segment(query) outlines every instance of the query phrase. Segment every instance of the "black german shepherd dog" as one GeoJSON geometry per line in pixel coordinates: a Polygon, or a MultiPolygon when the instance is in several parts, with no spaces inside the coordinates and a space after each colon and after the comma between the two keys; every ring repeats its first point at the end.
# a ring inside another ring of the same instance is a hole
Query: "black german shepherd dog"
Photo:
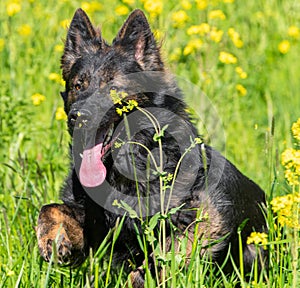
{"type": "MultiPolygon", "coordinates": [[[[194,240],[201,242],[201,255],[208,253],[213,261],[221,265],[230,250],[233,259],[239,266],[239,246],[238,229],[242,230],[241,234],[244,268],[246,272],[250,271],[257,253],[255,247],[245,242],[252,231],[260,232],[267,231],[264,214],[265,194],[258,186],[237,170],[235,166],[210,147],[198,141],[196,129],[191,122],[180,90],[175,81],[165,69],[158,46],[145,16],[141,10],[134,10],[121,28],[110,46],[102,37],[99,30],[93,27],[88,17],[83,10],[78,8],[70,25],[61,62],[66,91],[61,93],[68,118],[68,128],[72,137],[71,154],[71,168],[62,190],[62,204],[52,204],[43,206],[40,212],[36,229],[40,254],[48,262],[51,258],[55,241],[58,263],[75,266],[81,264],[88,255],[90,248],[97,249],[104,238],[128,210],[117,207],[112,203],[124,203],[144,219],[160,211],[181,207],[170,216],[166,231],[166,249],[179,249],[180,242],[185,236],[189,239],[185,249],[188,259],[194,240]],[[199,209],[207,216],[198,221],[199,209]],[[177,227],[171,237],[171,227],[177,227]],[[171,175],[168,183],[164,175],[171,175]]],[[[137,233],[143,233],[141,221],[126,213],[119,237],[114,248],[114,258],[117,263],[127,263],[130,258],[139,268],[130,273],[133,287],[144,287],[143,253],[137,238],[137,233]]],[[[233,268],[230,259],[224,269],[228,272],[233,268]]],[[[262,259],[266,259],[267,253],[262,248],[262,259]]]]}

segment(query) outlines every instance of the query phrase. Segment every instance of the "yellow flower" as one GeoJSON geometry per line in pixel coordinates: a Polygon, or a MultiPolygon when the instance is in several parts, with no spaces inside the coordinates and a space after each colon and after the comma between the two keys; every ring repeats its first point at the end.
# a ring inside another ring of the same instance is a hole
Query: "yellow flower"
{"type": "Polygon", "coordinates": [[[293,136],[296,140],[300,141],[300,118],[298,118],[297,122],[293,123],[292,128],[292,132],[293,136]]]}
{"type": "Polygon", "coordinates": [[[102,10],[103,7],[102,4],[96,1],[91,1],[93,2],[83,2],[81,3],[81,7],[85,12],[89,13],[93,13],[93,12],[102,10]]]}
{"type": "MultiPolygon", "coordinates": [[[[294,186],[300,185],[300,150],[295,149],[291,148],[287,148],[281,155],[281,162],[285,169],[284,175],[289,185],[294,186]]],[[[292,132],[295,139],[299,141],[300,137],[300,117],[292,126],[292,132]]]]}
{"type": "Polygon", "coordinates": [[[44,101],[46,100],[46,97],[43,95],[39,93],[36,93],[31,96],[31,97],[33,104],[33,105],[38,106],[44,101]]]}
{"type": "Polygon", "coordinates": [[[123,112],[122,108],[116,108],[116,111],[118,115],[122,116],[123,112]]]}
{"type": "Polygon", "coordinates": [[[135,4],[135,0],[122,0],[122,2],[128,5],[134,5],[135,4]]]}
{"type": "Polygon", "coordinates": [[[290,42],[288,40],[284,40],[280,42],[278,46],[278,51],[279,49],[280,53],[284,54],[288,53],[288,52],[290,48],[290,42]]]}
{"type": "Polygon", "coordinates": [[[18,28],[18,33],[22,36],[29,36],[31,33],[31,29],[30,25],[26,24],[24,24],[18,28]]]}
{"type": "Polygon", "coordinates": [[[172,13],[172,15],[171,17],[173,22],[173,26],[176,27],[180,27],[184,25],[185,23],[186,22],[187,22],[189,18],[187,14],[184,10],[179,10],[179,11],[172,13]]]}
{"type": "Polygon", "coordinates": [[[63,80],[59,74],[57,73],[50,73],[48,77],[48,79],[55,82],[63,85],[65,84],[63,80]]]}
{"type": "Polygon", "coordinates": [[[62,20],[60,23],[60,26],[66,29],[67,28],[69,27],[71,20],[69,19],[64,19],[66,20],[62,20]]]}
{"type": "Polygon", "coordinates": [[[62,120],[66,120],[67,118],[67,116],[65,112],[63,107],[58,107],[55,114],[55,119],[59,121],[62,120]]]}
{"type": "Polygon", "coordinates": [[[20,12],[21,10],[21,5],[16,1],[12,1],[12,2],[7,4],[6,9],[8,16],[11,17],[20,12]]]}
{"type": "Polygon", "coordinates": [[[129,8],[127,6],[123,5],[120,5],[116,7],[115,12],[116,14],[120,16],[127,15],[129,12],[129,8]]]}
{"type": "Polygon", "coordinates": [[[192,25],[192,26],[188,28],[187,33],[189,35],[194,35],[198,34],[202,36],[210,32],[210,27],[208,23],[202,23],[199,25],[192,25]]]}
{"type": "Polygon", "coordinates": [[[147,12],[149,12],[151,17],[154,17],[162,13],[163,7],[163,2],[160,0],[146,0],[144,4],[144,7],[147,12]]]}
{"type": "Polygon", "coordinates": [[[296,26],[290,26],[288,29],[288,34],[290,37],[298,39],[300,35],[300,29],[296,26]]]}
{"type": "Polygon", "coordinates": [[[270,203],[272,207],[272,211],[273,210],[275,214],[276,213],[284,209],[292,204],[292,202],[291,197],[290,199],[291,194],[284,196],[279,196],[272,199],[270,203]]]}
{"type": "Polygon", "coordinates": [[[180,58],[182,52],[181,49],[182,48],[176,47],[170,55],[169,59],[171,60],[169,61],[178,61],[180,58]]]}
{"type": "Polygon", "coordinates": [[[202,47],[203,43],[202,40],[198,39],[193,39],[189,41],[187,45],[184,49],[183,51],[183,55],[187,56],[187,55],[191,54],[197,50],[202,47]]]}
{"type": "Polygon", "coordinates": [[[247,94],[247,90],[243,85],[239,84],[237,84],[236,87],[236,89],[241,96],[245,96],[247,94]]]}
{"type": "Polygon", "coordinates": [[[235,70],[237,74],[238,74],[241,79],[246,79],[248,75],[247,74],[241,67],[236,67],[235,70]]]}
{"type": "Polygon", "coordinates": [[[268,242],[268,235],[266,233],[262,232],[253,232],[252,232],[249,237],[248,235],[247,242],[248,245],[254,243],[252,244],[259,245],[263,245],[263,248],[266,249],[266,245],[268,242]]]}
{"type": "Polygon", "coordinates": [[[281,158],[282,162],[281,160],[282,165],[283,165],[289,168],[291,167],[290,163],[295,159],[296,154],[296,150],[292,148],[289,148],[287,149],[282,153],[281,158]]]}
{"type": "Polygon", "coordinates": [[[233,0],[223,0],[224,3],[233,3],[235,1],[233,0]]]}
{"type": "Polygon", "coordinates": [[[180,3],[183,9],[188,10],[190,10],[192,7],[192,3],[191,5],[190,1],[186,0],[182,0],[180,3]]]}
{"type": "Polygon", "coordinates": [[[132,99],[130,99],[129,101],[128,99],[128,103],[127,107],[129,111],[133,110],[134,108],[138,106],[138,102],[136,100],[132,99]]]}
{"type": "Polygon", "coordinates": [[[270,203],[275,214],[276,212],[278,216],[278,221],[281,226],[282,226],[286,225],[287,227],[300,229],[299,219],[300,207],[300,195],[299,193],[296,193],[292,194],[288,194],[283,196],[279,196],[272,199],[270,203]]]}
{"type": "Polygon", "coordinates": [[[208,17],[210,19],[216,19],[225,20],[226,18],[226,17],[223,11],[221,10],[213,10],[209,12],[208,17]]]}
{"type": "Polygon", "coordinates": [[[0,53],[4,48],[5,44],[5,40],[2,38],[0,38],[0,53]]]}
{"type": "Polygon", "coordinates": [[[219,58],[220,62],[224,63],[225,64],[233,64],[237,63],[237,58],[233,55],[232,54],[227,52],[221,51],[219,55],[219,58]]]}
{"type": "Polygon", "coordinates": [[[54,51],[56,52],[60,52],[60,53],[64,51],[64,46],[60,44],[58,44],[54,46],[54,51]]]}
{"type": "Polygon", "coordinates": [[[196,0],[197,8],[200,10],[205,10],[207,8],[208,4],[208,0],[196,0]]]}
{"type": "Polygon", "coordinates": [[[156,40],[161,40],[164,35],[165,34],[161,31],[157,29],[154,29],[153,32],[154,36],[156,40]]]}
{"type": "Polygon", "coordinates": [[[300,179],[300,150],[296,150],[292,148],[288,148],[282,153],[281,157],[282,165],[285,166],[285,176],[290,186],[295,186],[300,184],[299,177],[300,179]]]}
{"type": "Polygon", "coordinates": [[[234,28],[229,28],[228,30],[228,34],[233,43],[237,48],[241,48],[243,46],[243,42],[240,38],[240,37],[239,33],[234,30],[234,28]]]}
{"type": "Polygon", "coordinates": [[[218,43],[222,40],[223,34],[224,32],[221,30],[219,30],[215,27],[214,26],[211,30],[210,35],[210,39],[215,42],[218,43]]]}
{"type": "Polygon", "coordinates": [[[294,169],[286,169],[284,173],[286,179],[290,186],[296,186],[300,184],[299,179],[299,172],[294,171],[294,169]]]}

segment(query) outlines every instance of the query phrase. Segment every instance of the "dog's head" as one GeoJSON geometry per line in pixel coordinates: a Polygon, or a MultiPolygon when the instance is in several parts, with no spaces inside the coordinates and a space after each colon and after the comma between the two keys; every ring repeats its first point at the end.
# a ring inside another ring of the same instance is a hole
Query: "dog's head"
{"type": "MultiPolygon", "coordinates": [[[[117,135],[116,127],[122,120],[122,113],[121,109],[131,101],[136,104],[131,107],[134,111],[137,105],[142,108],[158,107],[171,110],[175,113],[184,113],[184,103],[167,95],[182,95],[169,74],[165,72],[158,46],[144,14],[141,10],[135,10],[129,16],[110,45],[103,39],[99,30],[93,27],[88,17],[83,10],[77,9],[69,28],[65,45],[64,53],[61,61],[63,73],[63,77],[66,82],[66,91],[62,93],[65,109],[68,116],[68,127],[74,142],[76,137],[78,151],[74,154],[81,155],[79,173],[81,183],[87,187],[95,187],[101,185],[105,179],[107,170],[105,159],[115,139],[113,135],[117,135]],[[112,94],[119,96],[125,97],[120,101],[113,99],[112,94]],[[80,130],[79,137],[75,136],[76,130],[80,130]],[[78,138],[83,143],[78,145],[78,138]]],[[[169,118],[162,113],[162,117],[169,118]]]]}
{"type": "Polygon", "coordinates": [[[82,9],[78,9],[73,18],[69,28],[65,45],[64,53],[62,57],[61,65],[63,72],[63,77],[66,82],[66,92],[62,94],[65,102],[66,113],[70,113],[73,103],[84,99],[93,92],[113,88],[121,88],[122,83],[113,83],[127,74],[142,71],[163,71],[164,67],[155,39],[144,14],[141,10],[136,10],[132,12],[121,28],[111,46],[102,38],[100,30],[94,28],[91,23],[88,17],[82,9]]]}

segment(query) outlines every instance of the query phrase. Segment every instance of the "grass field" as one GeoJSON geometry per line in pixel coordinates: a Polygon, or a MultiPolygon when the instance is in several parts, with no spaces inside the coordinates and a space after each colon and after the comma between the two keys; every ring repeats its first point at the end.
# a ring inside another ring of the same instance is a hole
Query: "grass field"
{"type": "MultiPolygon", "coordinates": [[[[91,256],[81,268],[72,270],[43,262],[39,256],[34,229],[40,207],[44,204],[58,201],[60,188],[68,168],[68,147],[69,137],[66,131],[65,115],[61,111],[63,103],[58,93],[64,90],[60,69],[60,59],[67,26],[76,8],[82,7],[96,24],[100,24],[105,39],[111,41],[129,12],[135,8],[142,8],[147,15],[157,38],[162,44],[162,53],[169,69],[176,76],[198,121],[199,131],[209,143],[226,155],[241,171],[254,180],[266,191],[269,207],[268,221],[270,230],[267,240],[257,239],[257,245],[265,244],[270,251],[270,269],[260,277],[254,273],[247,283],[239,268],[231,275],[224,275],[207,261],[196,256],[190,267],[186,268],[173,254],[166,266],[172,278],[164,287],[235,287],[239,284],[243,287],[300,287],[299,233],[300,193],[299,188],[300,166],[300,120],[295,124],[300,115],[300,2],[295,0],[261,0],[257,1],[219,0],[172,1],[154,0],[111,0],[108,4],[100,1],[90,1],[2,0],[0,12],[0,227],[0,287],[89,287],[93,281],[95,287],[124,287],[127,277],[125,273],[111,269],[109,259],[102,256],[110,253],[111,247],[104,243],[96,256],[91,256]]],[[[154,281],[148,284],[155,287],[154,281]]]]}

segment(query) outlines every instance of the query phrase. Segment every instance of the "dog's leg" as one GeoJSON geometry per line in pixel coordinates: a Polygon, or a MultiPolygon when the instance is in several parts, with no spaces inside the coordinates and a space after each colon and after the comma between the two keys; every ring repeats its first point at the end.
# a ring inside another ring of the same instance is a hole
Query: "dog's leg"
{"type": "Polygon", "coordinates": [[[64,204],[52,204],[43,206],[40,212],[36,229],[39,250],[41,255],[46,261],[50,261],[54,246],[56,246],[57,262],[67,264],[71,262],[74,266],[77,257],[80,258],[84,253],[84,237],[82,225],[78,221],[74,212],[71,208],[64,204]]]}

